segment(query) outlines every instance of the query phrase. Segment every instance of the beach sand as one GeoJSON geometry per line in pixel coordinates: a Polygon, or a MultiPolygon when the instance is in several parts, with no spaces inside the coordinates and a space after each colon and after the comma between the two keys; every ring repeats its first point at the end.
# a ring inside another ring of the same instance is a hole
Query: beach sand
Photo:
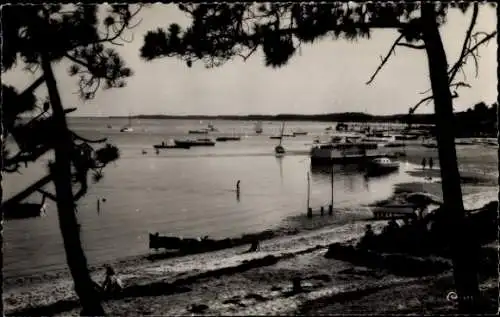
{"type": "MultiPolygon", "coordinates": [[[[427,314],[453,311],[457,304],[445,297],[453,288],[452,271],[440,275],[414,278],[397,276],[390,272],[355,266],[347,262],[323,258],[328,245],[335,242],[353,242],[360,238],[368,221],[357,220],[342,226],[328,227],[273,239],[261,242],[261,250],[253,253],[244,253],[248,246],[239,247],[207,253],[173,258],[151,262],[142,258],[121,261],[113,264],[119,276],[124,282],[126,291],[130,290],[125,298],[106,300],[103,305],[109,315],[243,315],[381,313],[406,313],[427,314]],[[300,276],[305,291],[297,294],[292,293],[292,280],[300,276]]],[[[79,315],[80,308],[67,272],[8,281],[4,286],[4,309],[6,315],[79,315]]],[[[494,176],[488,177],[475,174],[477,181],[463,181],[464,201],[467,209],[479,208],[488,202],[497,198],[497,187],[494,176]]],[[[413,191],[426,191],[441,196],[438,174],[433,174],[433,180],[422,178],[422,182],[398,185],[398,187],[413,191]]],[[[493,294],[497,286],[496,276],[482,279],[482,288],[493,294]]],[[[92,275],[95,281],[103,281],[103,268],[94,268],[92,275]]],[[[377,233],[386,223],[381,221],[369,221],[377,233]]],[[[426,173],[420,175],[416,171],[415,176],[430,176],[426,173]]]]}

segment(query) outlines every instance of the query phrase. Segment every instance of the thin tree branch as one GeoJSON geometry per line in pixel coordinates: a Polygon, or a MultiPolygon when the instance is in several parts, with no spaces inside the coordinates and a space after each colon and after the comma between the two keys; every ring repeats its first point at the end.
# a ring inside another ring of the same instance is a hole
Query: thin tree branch
{"type": "Polygon", "coordinates": [[[54,195],[42,189],[37,189],[39,190],[35,190],[49,198],[50,199],[55,202],[57,202],[57,197],[54,195]]]}
{"type": "Polygon", "coordinates": [[[52,176],[53,175],[49,174],[31,185],[27,188],[13,197],[12,197],[3,203],[0,208],[3,209],[8,209],[9,206],[17,204],[28,197],[36,191],[42,187],[46,185],[52,181],[52,176]]]}
{"type": "Polygon", "coordinates": [[[369,81],[366,82],[366,86],[367,85],[371,84],[379,72],[383,67],[385,65],[389,58],[394,52],[396,47],[401,40],[402,38],[403,40],[404,35],[400,35],[393,44],[390,49],[386,56],[382,59],[381,63],[376,70],[369,80],[369,81]]]}
{"type": "Polygon", "coordinates": [[[405,47],[409,48],[418,49],[420,50],[425,49],[425,45],[417,45],[406,43],[399,43],[396,45],[405,47]]]}
{"type": "MultiPolygon", "coordinates": [[[[410,115],[414,113],[420,105],[421,105],[425,102],[429,102],[435,97],[432,95],[427,97],[426,97],[420,100],[417,104],[412,107],[410,107],[409,113],[410,115]]],[[[458,93],[455,90],[454,93],[452,95],[452,99],[457,98],[459,97],[458,93]]]]}
{"type": "Polygon", "coordinates": [[[450,69],[449,73],[449,78],[448,83],[454,82],[453,81],[459,68],[461,67],[465,57],[467,48],[469,45],[471,38],[472,31],[476,23],[478,14],[478,4],[476,1],[473,5],[473,12],[471,21],[465,37],[461,52],[457,61],[451,69],[450,69]]]}
{"type": "Polygon", "coordinates": [[[249,52],[247,55],[238,54],[241,58],[242,56],[243,61],[245,61],[255,52],[258,47],[258,45],[255,45],[249,52]]]}
{"type": "MultiPolygon", "coordinates": [[[[453,87],[457,88],[462,87],[471,88],[471,85],[466,83],[462,81],[461,82],[451,83],[449,86],[450,88],[453,87]]],[[[431,91],[432,89],[433,88],[429,88],[428,90],[418,93],[421,94],[425,94],[431,91]]]]}

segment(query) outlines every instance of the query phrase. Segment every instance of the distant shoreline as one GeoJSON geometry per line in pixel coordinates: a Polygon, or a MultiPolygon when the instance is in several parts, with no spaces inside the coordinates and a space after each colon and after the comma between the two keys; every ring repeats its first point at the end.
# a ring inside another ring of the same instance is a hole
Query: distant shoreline
{"type": "MultiPolygon", "coordinates": [[[[288,114],[266,115],[250,114],[252,115],[139,115],[131,116],[132,119],[173,119],[196,120],[225,120],[270,121],[305,121],[328,122],[359,122],[400,123],[407,123],[408,119],[408,114],[380,115],[372,115],[364,113],[332,113],[328,114],[288,114]]],[[[412,116],[412,123],[421,124],[433,124],[433,114],[417,114],[412,116]]],[[[101,118],[120,119],[125,119],[129,117],[125,116],[108,116],[101,118]]]]}

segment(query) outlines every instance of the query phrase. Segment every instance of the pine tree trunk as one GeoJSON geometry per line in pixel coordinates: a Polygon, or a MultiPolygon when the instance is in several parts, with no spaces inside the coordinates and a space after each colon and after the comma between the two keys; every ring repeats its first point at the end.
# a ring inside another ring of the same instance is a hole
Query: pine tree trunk
{"type": "Polygon", "coordinates": [[[449,243],[453,262],[455,285],[459,302],[459,309],[465,313],[477,309],[476,304],[479,298],[477,271],[479,245],[474,242],[474,237],[465,235],[464,219],[465,213],[463,204],[459,170],[454,136],[455,130],[452,97],[448,84],[448,65],[445,52],[436,19],[435,3],[422,4],[422,23],[423,37],[428,58],[429,72],[434,99],[435,109],[436,139],[437,138],[442,185],[443,198],[445,211],[447,213],[449,243]]]}
{"type": "MultiPolygon", "coordinates": [[[[0,281],[3,281],[3,265],[4,261],[3,252],[3,217],[3,212],[4,208],[1,207],[3,200],[3,185],[2,187],[3,179],[3,152],[0,158],[0,248],[1,248],[0,255],[0,281]]],[[[1,142],[0,146],[3,148],[4,137],[3,136],[4,132],[3,127],[0,123],[0,134],[1,142]]],[[[0,302],[0,312],[4,313],[3,300],[3,296],[0,302]]],[[[0,294],[3,295],[3,288],[3,283],[0,283],[0,294]]],[[[3,118],[0,118],[0,122],[3,122],[3,118]]],[[[0,112],[0,116],[2,116],[1,110],[0,112]]]]}
{"type": "Polygon", "coordinates": [[[64,244],[66,254],[66,258],[74,283],[75,290],[79,298],[82,309],[81,315],[98,316],[105,314],[100,302],[99,295],[95,289],[88,270],[86,258],[81,244],[80,235],[80,227],[77,221],[72,189],[70,151],[72,147],[72,142],[67,125],[64,110],[60,98],[55,77],[52,70],[50,59],[46,53],[42,53],[41,64],[53,112],[54,124],[54,132],[58,139],[50,140],[54,143],[55,157],[55,167],[51,169],[56,190],[59,224],[64,244]]]}

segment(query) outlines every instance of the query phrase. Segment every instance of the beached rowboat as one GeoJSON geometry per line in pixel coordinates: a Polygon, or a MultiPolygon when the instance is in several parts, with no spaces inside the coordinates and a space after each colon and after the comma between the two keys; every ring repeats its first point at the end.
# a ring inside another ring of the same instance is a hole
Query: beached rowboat
{"type": "Polygon", "coordinates": [[[413,204],[388,204],[381,206],[376,207],[373,211],[374,217],[376,219],[387,219],[416,218],[417,214],[415,212],[416,206],[413,204]]]}

